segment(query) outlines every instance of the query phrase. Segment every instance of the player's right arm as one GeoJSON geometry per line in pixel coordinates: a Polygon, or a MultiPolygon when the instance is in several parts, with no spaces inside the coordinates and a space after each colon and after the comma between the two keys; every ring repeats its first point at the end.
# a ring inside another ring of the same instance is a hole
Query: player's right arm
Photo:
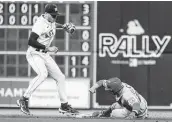
{"type": "Polygon", "coordinates": [[[37,39],[38,39],[40,35],[44,33],[44,22],[40,20],[37,20],[32,29],[32,31],[30,35],[28,45],[32,46],[32,47],[45,50],[45,51],[54,52],[56,53],[58,50],[58,48],[54,46],[50,47],[46,47],[46,46],[38,42],[37,39]]]}
{"type": "Polygon", "coordinates": [[[105,88],[107,80],[100,80],[94,84],[90,89],[90,92],[95,93],[96,89],[102,86],[104,86],[105,88]]]}
{"type": "Polygon", "coordinates": [[[28,45],[32,46],[33,47],[38,49],[42,49],[46,51],[53,52],[55,52],[55,54],[58,50],[58,48],[54,46],[50,47],[46,47],[46,46],[38,42],[37,40],[39,37],[39,35],[34,32],[31,32],[29,39],[28,45]]]}
{"type": "Polygon", "coordinates": [[[34,32],[31,32],[29,39],[28,45],[32,46],[32,47],[40,49],[44,49],[44,51],[46,47],[44,46],[46,45],[43,45],[36,40],[39,38],[39,35],[34,32]]]}
{"type": "Polygon", "coordinates": [[[32,47],[40,49],[44,49],[44,51],[46,47],[44,47],[46,46],[42,44],[37,41],[37,40],[42,33],[43,33],[44,29],[43,22],[41,20],[37,20],[35,24],[33,25],[31,34],[30,35],[28,45],[32,46],[32,47]]]}

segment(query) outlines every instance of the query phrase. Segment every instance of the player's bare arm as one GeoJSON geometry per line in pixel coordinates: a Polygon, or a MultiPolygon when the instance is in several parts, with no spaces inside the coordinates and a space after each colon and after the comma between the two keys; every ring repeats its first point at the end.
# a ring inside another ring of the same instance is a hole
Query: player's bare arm
{"type": "Polygon", "coordinates": [[[74,24],[70,22],[71,23],[59,24],[61,23],[56,23],[56,28],[64,28],[62,29],[70,34],[73,34],[75,32],[76,28],[74,24]]]}
{"type": "MultiPolygon", "coordinates": [[[[91,87],[89,91],[93,93],[95,93],[95,90],[100,87],[102,86],[106,89],[105,90],[109,91],[113,91],[112,88],[110,88],[108,84],[112,81],[110,80],[115,80],[119,81],[121,80],[116,77],[112,78],[111,78],[107,80],[103,79],[104,80],[100,80],[95,84],[91,87]]],[[[124,86],[120,85],[120,87],[117,87],[120,89],[124,86]]],[[[115,90],[114,92],[116,92],[115,90]]],[[[120,82],[120,84],[121,84],[121,83],[120,82]]],[[[118,92],[118,89],[117,90],[118,92]]]]}
{"type": "Polygon", "coordinates": [[[106,82],[106,80],[99,80],[97,83],[92,86],[89,90],[91,93],[95,93],[96,89],[102,86],[105,86],[106,82]]]}
{"type": "Polygon", "coordinates": [[[63,24],[58,23],[54,23],[56,24],[56,28],[63,28],[63,24]]]}

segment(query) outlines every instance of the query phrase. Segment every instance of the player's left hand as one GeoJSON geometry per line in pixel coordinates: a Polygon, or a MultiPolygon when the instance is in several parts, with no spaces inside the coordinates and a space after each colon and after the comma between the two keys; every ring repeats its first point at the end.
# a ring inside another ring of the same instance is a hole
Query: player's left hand
{"type": "Polygon", "coordinates": [[[57,53],[58,52],[58,48],[55,46],[51,46],[53,47],[46,47],[45,51],[57,53]]]}
{"type": "Polygon", "coordinates": [[[93,85],[89,90],[91,93],[95,93],[96,91],[93,85]]]}
{"type": "Polygon", "coordinates": [[[110,117],[110,115],[106,115],[106,114],[105,110],[101,110],[103,111],[99,111],[93,112],[92,116],[95,117],[110,117]]]}
{"type": "Polygon", "coordinates": [[[100,111],[96,111],[92,113],[92,117],[100,117],[98,116],[102,113],[100,111]]]}
{"type": "Polygon", "coordinates": [[[71,23],[67,23],[63,25],[63,29],[69,33],[72,34],[75,32],[76,28],[74,24],[70,22],[71,23]]]}
{"type": "Polygon", "coordinates": [[[132,119],[136,118],[135,112],[131,112],[129,115],[129,116],[126,117],[126,119],[132,119]]]}

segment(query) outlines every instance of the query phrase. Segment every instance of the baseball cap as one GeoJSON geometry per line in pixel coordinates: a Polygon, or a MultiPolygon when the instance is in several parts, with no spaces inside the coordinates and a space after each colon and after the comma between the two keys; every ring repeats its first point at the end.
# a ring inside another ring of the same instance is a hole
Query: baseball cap
{"type": "Polygon", "coordinates": [[[54,4],[47,4],[45,7],[45,12],[49,13],[49,15],[50,13],[52,17],[55,18],[56,18],[57,15],[61,15],[60,14],[56,5],[54,4]]]}

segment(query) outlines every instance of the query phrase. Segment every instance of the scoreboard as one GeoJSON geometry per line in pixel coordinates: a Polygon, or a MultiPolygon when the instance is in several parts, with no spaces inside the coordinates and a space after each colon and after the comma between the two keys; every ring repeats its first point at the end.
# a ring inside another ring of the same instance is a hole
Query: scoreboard
{"type": "MultiPolygon", "coordinates": [[[[73,1],[66,1],[62,2],[50,2],[56,4],[61,14],[58,17],[57,22],[61,24],[72,22],[76,27],[75,33],[71,35],[66,32],[61,28],[57,28],[55,37],[52,45],[59,47],[59,52],[56,54],[51,53],[51,55],[58,65],[66,77],[67,85],[66,83],[69,103],[78,108],[89,108],[90,101],[90,97],[88,89],[93,78],[93,67],[94,53],[93,49],[95,46],[96,36],[95,32],[96,28],[95,24],[96,22],[94,18],[96,18],[95,7],[96,2],[91,1],[87,2],[83,1],[79,2],[73,1]],[[80,92],[79,92],[73,88],[77,87],[80,92]]],[[[21,1],[16,2],[0,2],[0,87],[0,107],[16,107],[16,100],[20,98],[25,91],[28,86],[29,82],[32,78],[36,76],[35,72],[31,68],[26,59],[26,53],[28,46],[28,39],[33,25],[37,20],[40,15],[44,13],[45,8],[46,4],[51,3],[45,1],[40,2],[28,1],[21,1]]],[[[49,78],[42,84],[41,84],[31,97],[30,107],[57,107],[60,105],[59,98],[57,95],[57,92],[55,82],[50,82],[53,80],[49,78]],[[40,100],[44,101],[40,105],[40,100]]]]}
{"type": "MultiPolygon", "coordinates": [[[[59,48],[59,52],[56,54],[51,54],[63,72],[67,77],[74,78],[90,78],[91,70],[93,64],[91,63],[94,37],[93,38],[94,32],[94,14],[93,10],[94,6],[94,2],[75,2],[69,1],[71,2],[50,2],[56,4],[57,4],[60,13],[62,14],[58,16],[57,22],[62,24],[70,22],[74,23],[76,26],[76,31],[72,36],[62,30],[61,28],[57,28],[55,38],[52,44],[59,48]]],[[[36,21],[39,16],[44,13],[45,5],[49,2],[0,2],[0,54],[1,58],[0,69],[1,67],[0,76],[8,77],[7,76],[11,77],[15,76],[20,77],[24,77],[31,76],[35,75],[30,66],[28,66],[25,56],[29,35],[31,31],[32,26],[36,21]]]]}

